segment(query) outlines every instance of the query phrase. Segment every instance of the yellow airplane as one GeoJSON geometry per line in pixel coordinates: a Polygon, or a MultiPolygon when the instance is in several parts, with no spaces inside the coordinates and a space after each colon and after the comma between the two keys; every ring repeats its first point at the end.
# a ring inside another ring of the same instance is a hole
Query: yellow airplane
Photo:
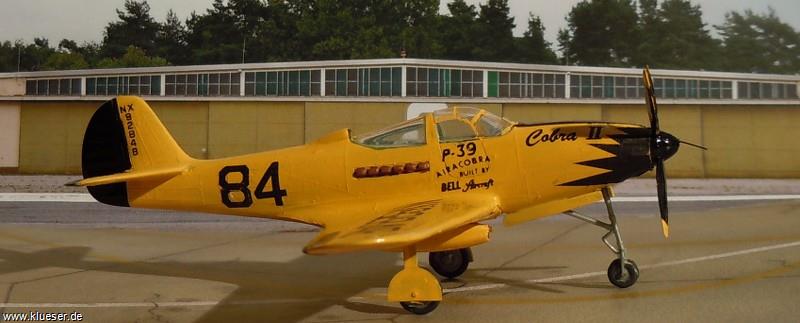
{"type": "Polygon", "coordinates": [[[318,255],[367,250],[378,250],[403,253],[404,267],[389,283],[387,299],[416,314],[425,314],[435,309],[443,297],[438,278],[418,265],[417,253],[429,252],[429,263],[435,272],[450,279],[462,274],[472,260],[470,247],[487,242],[492,228],[481,222],[505,214],[504,223],[511,225],[563,212],[608,230],[603,240],[617,256],[607,269],[610,282],[623,289],[634,284],[640,275],[635,263],[627,258],[610,200],[612,185],[656,168],[663,232],[668,235],[666,195],[663,161],[677,152],[680,140],[659,130],[656,104],[649,70],[643,70],[651,123],[650,128],[631,124],[596,122],[576,122],[526,125],[514,123],[479,109],[459,107],[435,111],[372,133],[352,137],[348,129],[339,130],[307,145],[216,160],[196,160],[184,153],[145,101],[138,97],[121,96],[104,103],[92,117],[85,134],[82,155],[83,179],[69,184],[87,187],[93,197],[103,203],[118,206],[207,212],[302,222],[323,228],[319,234],[302,249],[307,254],[318,255]],[[604,222],[570,210],[603,199],[606,204],[610,222],[604,222]]]}

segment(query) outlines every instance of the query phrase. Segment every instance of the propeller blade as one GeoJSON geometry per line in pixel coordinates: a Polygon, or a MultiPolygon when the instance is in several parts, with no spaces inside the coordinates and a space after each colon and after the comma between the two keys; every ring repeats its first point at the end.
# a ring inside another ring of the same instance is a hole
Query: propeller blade
{"type": "MultiPolygon", "coordinates": [[[[649,113],[651,133],[650,142],[650,155],[651,163],[656,167],[656,174],[658,197],[658,201],[663,233],[665,237],[669,237],[668,210],[668,206],[666,180],[664,165],[664,159],[668,158],[677,151],[678,145],[675,141],[681,142],[668,134],[662,136],[659,125],[658,112],[653,80],[648,65],[643,68],[643,81],[646,92],[646,102],[649,108],[649,113]]],[[[686,143],[693,146],[700,147],[702,146],[686,143]]]]}
{"type": "Polygon", "coordinates": [[[680,141],[680,143],[695,147],[703,150],[707,150],[709,149],[703,146],[699,145],[684,141],[680,141]]]}
{"type": "Polygon", "coordinates": [[[658,196],[658,200],[663,233],[666,239],[669,235],[668,214],[669,213],[665,172],[663,162],[662,160],[658,160],[656,167],[656,175],[658,196]]]}
{"type": "Polygon", "coordinates": [[[654,83],[648,66],[644,66],[643,75],[644,86],[646,90],[646,101],[648,105],[649,109],[649,113],[650,125],[653,132],[653,137],[657,136],[660,131],[657,109],[657,104],[654,87],[654,83]]]}

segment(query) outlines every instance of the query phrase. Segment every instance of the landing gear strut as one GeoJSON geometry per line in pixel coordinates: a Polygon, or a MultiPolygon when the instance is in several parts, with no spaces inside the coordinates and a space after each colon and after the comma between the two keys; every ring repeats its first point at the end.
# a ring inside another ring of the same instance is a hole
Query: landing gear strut
{"type": "Polygon", "coordinates": [[[626,258],[625,249],[617,223],[610,199],[611,193],[609,187],[602,188],[602,193],[608,214],[610,224],[579,213],[575,211],[567,211],[566,214],[581,220],[608,230],[608,232],[601,239],[611,251],[617,255],[617,259],[611,262],[608,268],[607,273],[609,281],[614,285],[620,288],[626,288],[635,284],[639,276],[639,270],[637,264],[632,260],[626,258]],[[608,240],[612,234],[615,239],[615,244],[608,240]]]}
{"type": "Polygon", "coordinates": [[[404,268],[392,278],[388,290],[388,301],[393,302],[399,302],[403,308],[412,313],[419,315],[424,315],[434,310],[442,299],[442,290],[438,280],[428,271],[418,266],[417,255],[416,249],[412,246],[403,250],[404,268]]]}
{"type": "Polygon", "coordinates": [[[429,252],[429,263],[435,272],[440,275],[449,279],[456,278],[464,273],[472,260],[472,254],[470,248],[462,248],[462,249],[434,252],[429,252]]]}

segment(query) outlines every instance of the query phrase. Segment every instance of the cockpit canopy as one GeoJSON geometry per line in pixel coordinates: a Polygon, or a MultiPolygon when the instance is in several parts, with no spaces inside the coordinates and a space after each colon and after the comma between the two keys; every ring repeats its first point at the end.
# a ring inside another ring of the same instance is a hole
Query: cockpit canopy
{"type": "MultiPolygon", "coordinates": [[[[469,107],[454,107],[446,109],[437,110],[432,113],[434,122],[437,130],[439,142],[453,142],[469,140],[477,138],[493,137],[503,135],[510,130],[514,123],[481,109],[469,107]]],[[[426,132],[426,113],[418,117],[387,128],[353,137],[353,142],[375,148],[390,148],[423,145],[427,143],[426,132]]]]}

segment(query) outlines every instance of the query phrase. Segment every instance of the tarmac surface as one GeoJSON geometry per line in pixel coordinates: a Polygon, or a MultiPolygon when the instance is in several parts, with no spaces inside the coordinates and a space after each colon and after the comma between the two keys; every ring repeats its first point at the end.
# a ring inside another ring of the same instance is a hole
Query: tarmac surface
{"type": "MultiPolygon", "coordinates": [[[[796,322],[800,311],[800,199],[754,199],[727,201],[712,197],[710,201],[671,201],[671,238],[662,238],[656,202],[616,202],[615,207],[629,257],[637,261],[642,275],[632,288],[617,289],[606,279],[606,269],[614,256],[600,240],[604,230],[563,215],[510,227],[495,224],[491,242],[473,248],[475,260],[458,280],[444,281],[445,299],[430,315],[416,316],[385,300],[388,281],[402,267],[398,254],[371,252],[332,256],[307,256],[300,249],[317,233],[313,227],[267,220],[201,214],[128,209],[83,202],[0,202],[0,310],[4,315],[20,313],[81,313],[84,322],[496,322],[573,321],[626,322],[657,321],[796,322]]],[[[784,180],[670,180],[671,196],[798,194],[800,181],[784,180]]],[[[0,192],[43,192],[59,190],[54,185],[68,181],[58,176],[20,177],[0,176],[0,192]]],[[[620,196],[654,195],[652,179],[628,181],[616,190],[620,196]]],[[[595,204],[581,210],[605,220],[604,206],[595,204]]],[[[421,254],[422,265],[426,265],[427,255],[421,254]]]]}

